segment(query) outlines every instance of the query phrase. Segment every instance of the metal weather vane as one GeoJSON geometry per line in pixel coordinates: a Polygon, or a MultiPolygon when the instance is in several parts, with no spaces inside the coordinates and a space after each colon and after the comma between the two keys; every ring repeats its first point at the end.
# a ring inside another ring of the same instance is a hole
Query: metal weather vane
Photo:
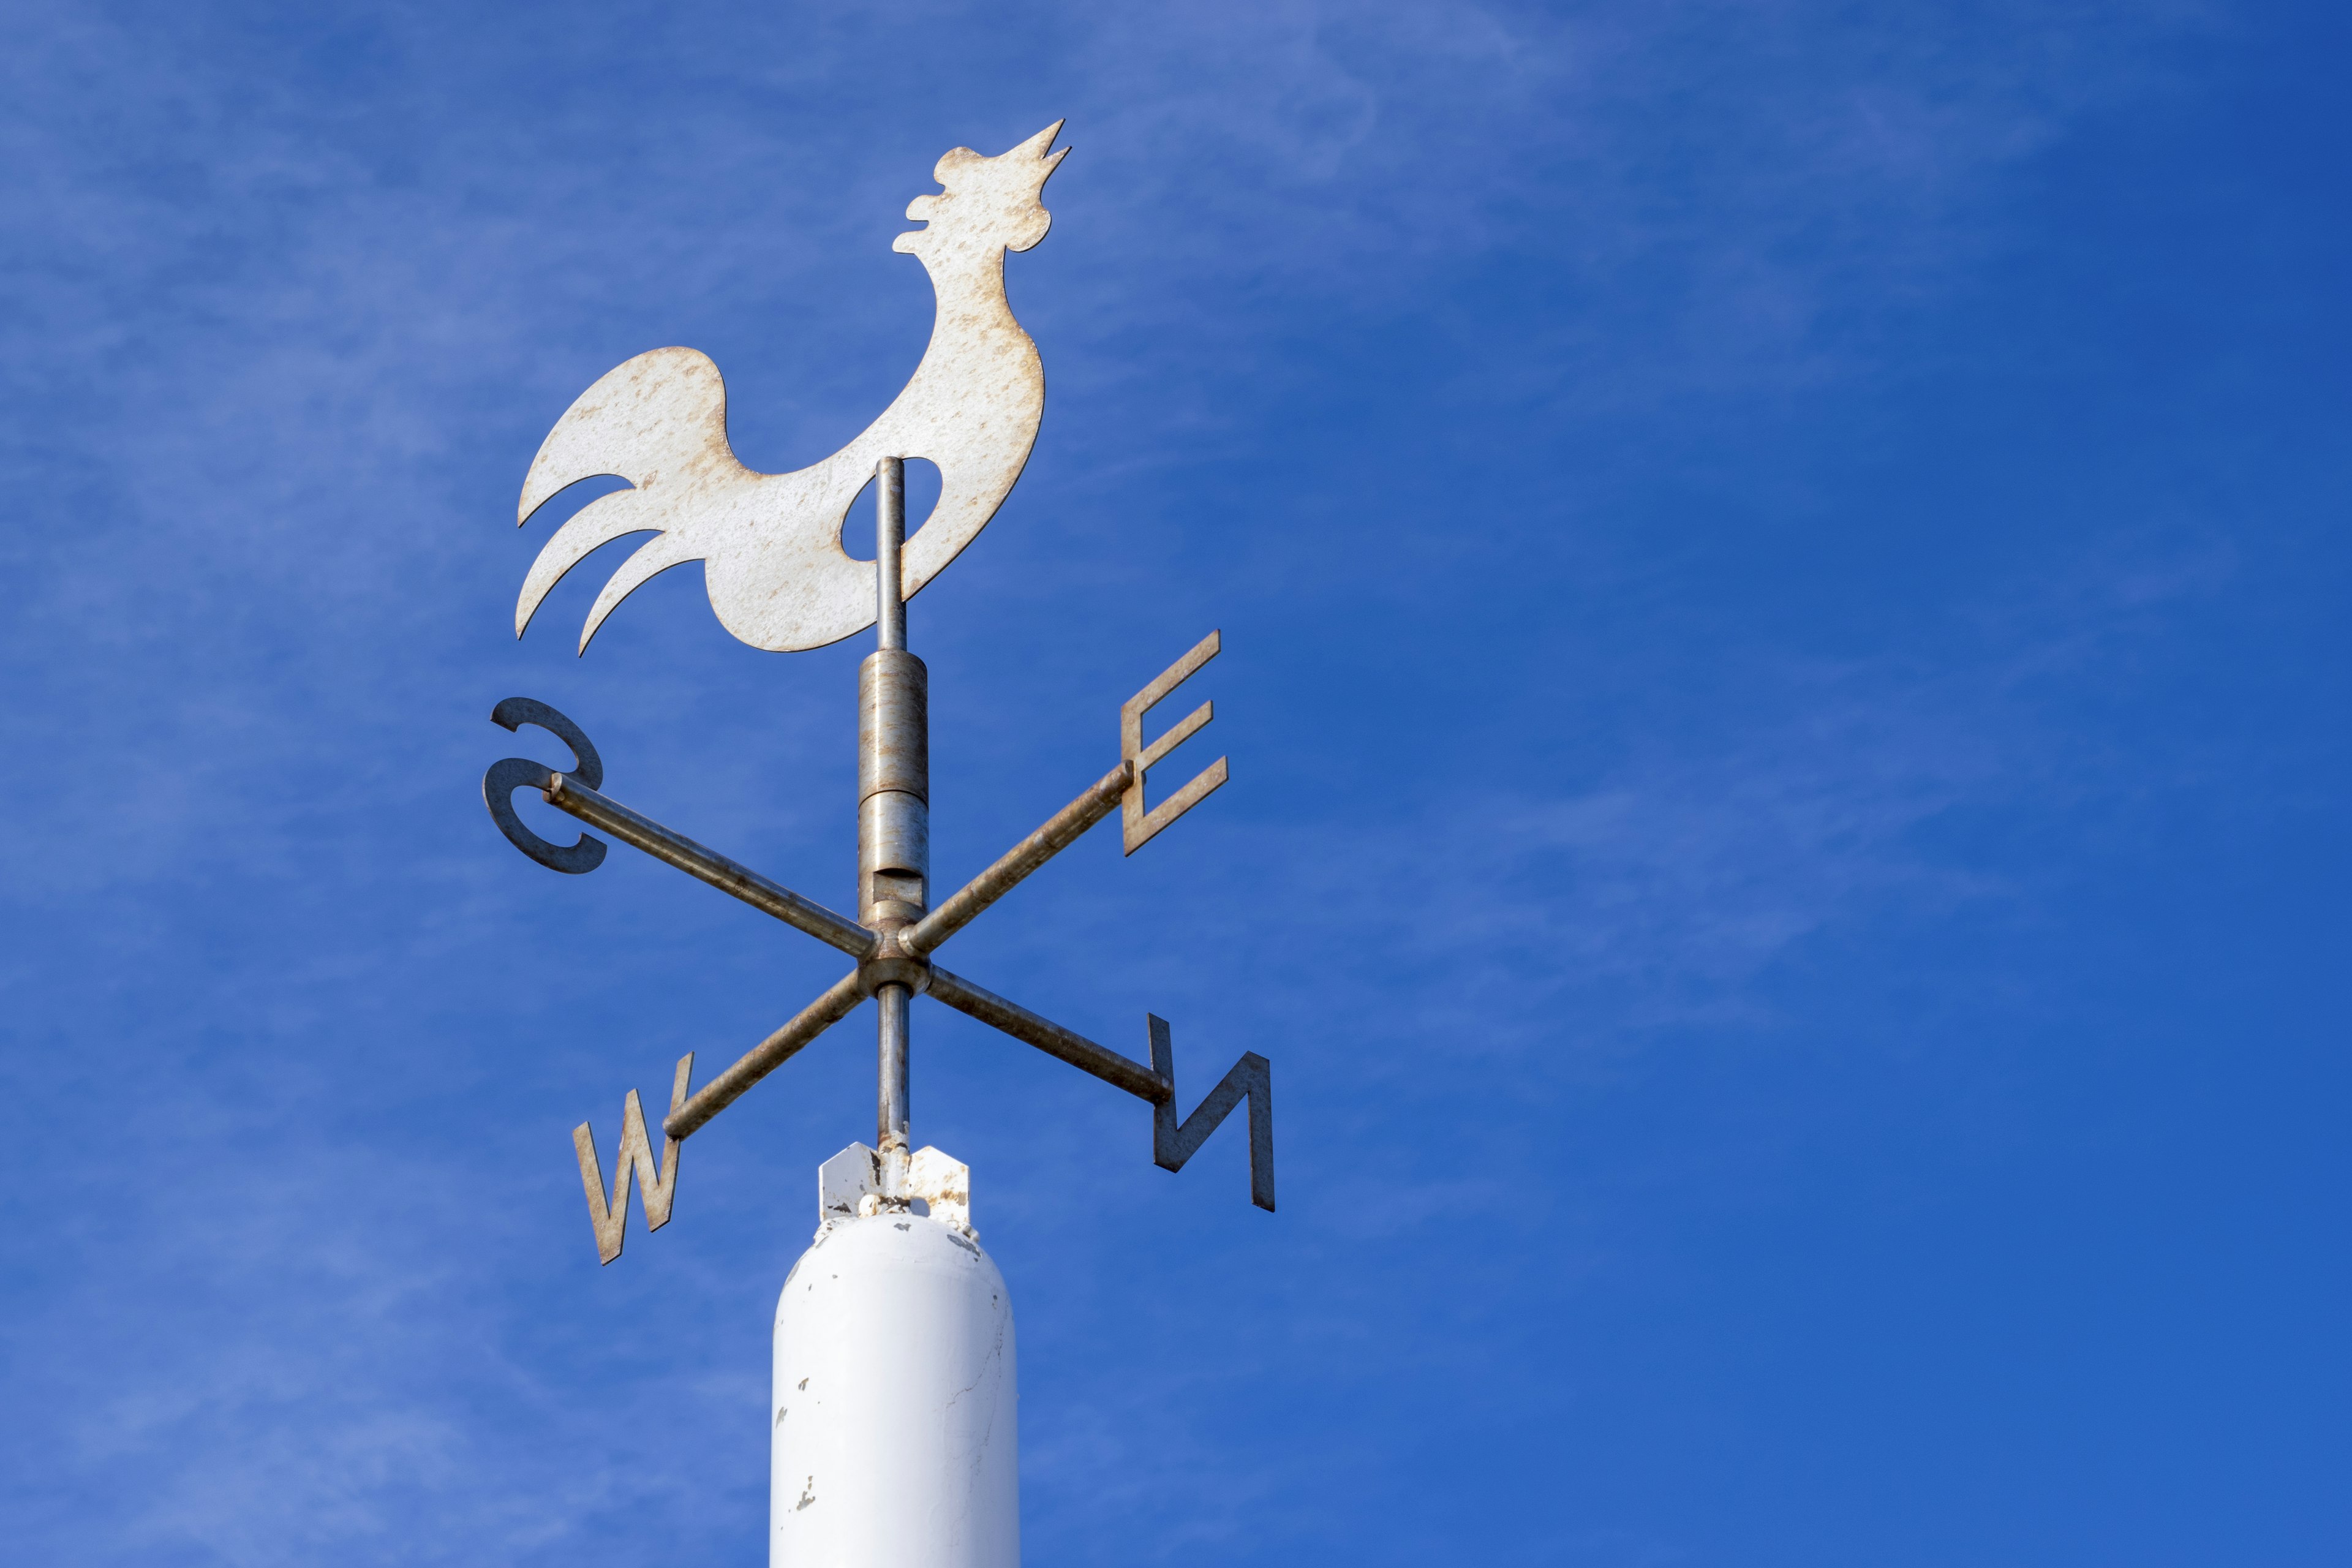
{"type": "Polygon", "coordinates": [[[943,192],[916,197],[906,215],[928,226],[898,237],[892,248],[920,259],[936,289],[935,329],[913,378],[884,414],[837,454],[792,474],[761,475],[736,460],[728,441],[720,373],[703,353],[674,346],[638,355],[601,378],[558,420],[530,468],[519,507],[519,523],[578,479],[614,474],[632,484],[583,508],[551,536],[529,572],[516,608],[519,637],[557,581],[594,550],[625,534],[655,531],[611,576],[586,617],[581,649],[625,595],[667,567],[700,559],[717,616],[738,639],[773,652],[814,648],[877,626],[877,647],[860,669],[858,919],[809,900],[602,795],[603,763],[581,727],[543,703],[514,697],[491,714],[504,728],[540,727],[572,750],[570,771],[509,757],[487,771],[483,795],[498,826],[524,855],[560,872],[586,873],[603,862],[606,845],[585,833],[571,847],[549,843],[521,823],[510,798],[520,789],[845,952],[854,966],[791,1019],[699,1089],[691,1087],[692,1053],[677,1062],[657,1162],[636,1091],[629,1090],[610,1199],[588,1124],[573,1139],[602,1260],[619,1257],[633,1175],[650,1231],[670,1218],[683,1141],[871,995],[878,1009],[877,1149],[846,1149],[819,1173],[826,1215],[924,1201],[932,1215],[968,1233],[968,1171],[935,1150],[908,1148],[911,998],[925,994],[1152,1104],[1154,1163],[1178,1171],[1229,1113],[1247,1100],[1252,1201],[1274,1209],[1269,1064],[1246,1052],[1189,1117],[1179,1118],[1169,1026],[1148,1015],[1148,1063],[1094,1042],[940,966],[933,954],[957,932],[1094,825],[1118,811],[1130,855],[1228,780],[1223,757],[1154,806],[1145,799],[1149,771],[1213,717],[1206,702],[1154,740],[1143,739],[1143,716],[1218,654],[1213,630],[1121,709],[1117,765],[959,890],[934,904],[929,896],[927,670],[907,647],[906,601],[938,575],[991,520],[1025,466],[1043,414],[1043,365],[1004,294],[1003,255],[1036,245],[1050,226],[1041,188],[1066,151],[1050,152],[1059,121],[1000,156],[950,151],[933,171],[943,192]],[[904,514],[904,461],[913,457],[938,466],[941,495],[910,542],[904,514]],[[850,505],[870,482],[877,489],[877,560],[855,561],[839,543],[850,505]]]}

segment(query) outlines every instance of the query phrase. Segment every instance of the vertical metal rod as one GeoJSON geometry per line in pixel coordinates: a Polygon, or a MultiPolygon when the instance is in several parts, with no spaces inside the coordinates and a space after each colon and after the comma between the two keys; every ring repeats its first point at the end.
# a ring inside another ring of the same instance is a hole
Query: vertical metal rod
{"type": "Polygon", "coordinates": [[[905,535],[904,458],[893,457],[881,459],[877,470],[877,647],[883,649],[907,648],[906,608],[902,592],[901,556],[905,535]]]}
{"type": "MultiPolygon", "coordinates": [[[[910,990],[903,984],[886,984],[877,988],[877,1147],[902,1159],[909,1151],[910,1047],[910,990]]],[[[877,479],[877,652],[907,650],[907,618],[902,589],[902,552],[905,535],[904,461],[890,456],[878,462],[877,479]]],[[[878,815],[861,803],[861,834],[892,841],[907,837],[897,818],[908,817],[919,826],[924,812],[919,797],[889,791],[883,797],[892,808],[878,815]]],[[[877,689],[876,746],[884,745],[902,701],[889,672],[877,665],[873,672],[877,689]]],[[[919,707],[913,716],[919,728],[928,729],[919,707]]],[[[918,909],[922,898],[919,880],[912,889],[918,909]]],[[[893,868],[923,872],[923,866],[893,868]]],[[[865,889],[877,897],[881,889],[865,889]]]]}
{"type": "Polygon", "coordinates": [[[892,984],[877,987],[876,995],[879,1016],[878,1042],[877,1144],[884,1152],[906,1152],[909,1146],[910,1121],[909,1024],[911,993],[907,986],[892,984]]]}

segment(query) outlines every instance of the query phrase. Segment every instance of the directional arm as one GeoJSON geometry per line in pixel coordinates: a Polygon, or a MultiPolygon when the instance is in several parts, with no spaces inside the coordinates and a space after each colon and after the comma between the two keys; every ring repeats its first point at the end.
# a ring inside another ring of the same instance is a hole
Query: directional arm
{"type": "Polygon", "coordinates": [[[920,958],[933,951],[1053,857],[1120,806],[1133,774],[1133,765],[1124,761],[964,887],[899,935],[899,944],[910,956],[920,958]]]}
{"type": "Polygon", "coordinates": [[[667,1117],[663,1128],[669,1139],[684,1140],[747,1091],[751,1087],[857,1007],[866,994],[858,973],[854,970],[667,1117]]]}
{"type": "Polygon", "coordinates": [[[526,855],[553,869],[577,874],[592,870],[604,858],[605,846],[586,837],[571,847],[551,845],[530,831],[514,813],[509,797],[515,790],[535,786],[550,804],[862,961],[877,955],[877,934],[855,921],[783,887],[598,793],[604,771],[595,748],[577,724],[546,704],[527,698],[509,698],[493,709],[492,721],[512,731],[528,722],[559,736],[574,752],[576,767],[567,773],[523,759],[509,758],[493,764],[484,781],[485,801],[502,833],[526,855]]]}
{"type": "Polygon", "coordinates": [[[853,956],[863,959],[875,952],[876,935],[863,926],[677,833],[563,774],[551,774],[543,789],[549,803],[633,846],[853,956]]]}
{"type": "Polygon", "coordinates": [[[1171,1172],[1180,1171],[1234,1110],[1246,1102],[1252,1202],[1271,1213],[1275,1207],[1270,1063],[1257,1052],[1245,1052],[1189,1117],[1178,1117],[1173,1051],[1167,1022],[1148,1015],[1151,1062],[1148,1068],[934,965],[929,968],[929,995],[1153,1104],[1153,1149],[1155,1163],[1171,1172]]]}
{"type": "Polygon", "coordinates": [[[933,964],[930,968],[929,995],[1155,1105],[1173,1098],[1173,1088],[1143,1064],[1094,1042],[933,964]]]}

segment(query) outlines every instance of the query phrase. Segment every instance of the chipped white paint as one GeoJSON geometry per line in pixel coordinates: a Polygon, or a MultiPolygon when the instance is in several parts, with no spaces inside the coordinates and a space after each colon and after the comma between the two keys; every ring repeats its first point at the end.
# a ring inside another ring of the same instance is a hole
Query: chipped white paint
{"type": "Polygon", "coordinates": [[[959,1231],[968,1239],[979,1239],[970,1221],[970,1167],[933,1147],[925,1147],[898,1165],[882,1152],[858,1142],[826,1161],[819,1169],[820,1229],[842,1219],[871,1216],[879,1213],[908,1211],[919,1200],[928,1217],[959,1231]]]}
{"type": "Polygon", "coordinates": [[[957,1230],[976,1242],[978,1234],[970,1222],[969,1166],[928,1145],[912,1156],[907,1188],[909,1197],[925,1203],[929,1218],[957,1230]]]}
{"type": "Polygon", "coordinates": [[[837,1568],[898,1563],[931,1568],[1019,1568],[1015,1343],[1010,1303],[1000,1271],[967,1233],[968,1180],[965,1166],[927,1148],[901,1171],[908,1191],[884,1194],[889,1163],[872,1150],[854,1145],[820,1168],[821,1229],[785,1282],[775,1316],[772,1409],[771,1568],[837,1568]],[[895,1206],[928,1180],[936,1193],[930,1219],[895,1206]]]}
{"type": "Polygon", "coordinates": [[[940,501],[905,545],[903,592],[910,598],[943,569],[992,518],[1025,466],[1041,418],[1045,384],[1037,348],[1012,313],[1003,287],[1003,253],[1034,247],[1051,226],[1041,188],[1067,149],[1049,153],[1059,121],[997,158],[959,148],[943,155],[933,171],[944,192],[916,197],[906,216],[929,226],[897,237],[893,249],[918,257],[932,279],[937,304],[933,334],[911,381],[872,426],[828,459],[789,474],[758,474],[736,460],[728,440],[724,386],[716,365],[698,351],[673,346],[641,354],[610,372],[582,395],[551,431],[526,477],[519,523],[572,482],[614,474],[635,487],[594,500],[556,531],[530,570],[516,609],[518,637],[556,582],[595,548],[635,531],[659,531],[620,565],[595,601],[581,635],[582,650],[621,599],[664,569],[701,559],[711,605],[728,631],[754,647],[783,652],[827,645],[875,624],[875,564],[848,557],[839,541],[845,512],[885,457],[929,458],[941,473],[940,501]]]}

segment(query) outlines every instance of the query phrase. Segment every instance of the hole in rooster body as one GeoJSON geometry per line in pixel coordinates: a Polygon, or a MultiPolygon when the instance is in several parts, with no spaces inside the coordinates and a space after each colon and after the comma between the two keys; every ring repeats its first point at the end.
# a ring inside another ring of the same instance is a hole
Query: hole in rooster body
{"type": "MultiPolygon", "coordinates": [[[[907,542],[911,544],[935,509],[942,488],[938,466],[927,459],[909,458],[905,460],[905,510],[908,522],[907,542]]],[[[845,513],[839,541],[845,553],[854,560],[871,563],[876,557],[876,479],[869,478],[845,513]]]]}

